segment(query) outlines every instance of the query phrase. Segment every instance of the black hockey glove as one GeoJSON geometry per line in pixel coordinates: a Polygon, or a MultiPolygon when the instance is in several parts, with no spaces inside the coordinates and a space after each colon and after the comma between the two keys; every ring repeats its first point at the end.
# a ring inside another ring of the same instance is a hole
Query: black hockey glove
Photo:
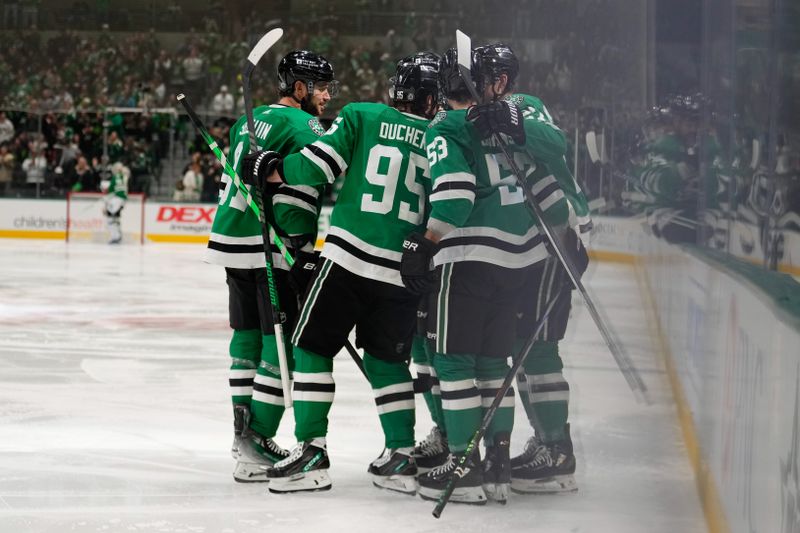
{"type": "Polygon", "coordinates": [[[433,257],[438,250],[437,244],[418,233],[412,233],[406,237],[403,243],[403,249],[400,268],[401,278],[405,287],[415,294],[423,294],[431,290],[435,280],[435,275],[431,268],[431,262],[433,257]]]}
{"type": "Polygon", "coordinates": [[[496,133],[509,135],[516,144],[521,145],[525,144],[526,138],[522,113],[519,107],[504,100],[473,106],[469,108],[466,118],[473,123],[481,138],[486,139],[496,133]]]}
{"type": "Polygon", "coordinates": [[[290,288],[298,297],[302,299],[311,280],[317,263],[319,258],[319,252],[310,252],[298,251],[295,257],[295,261],[288,273],[288,283],[290,288]]]}
{"type": "Polygon", "coordinates": [[[242,167],[241,178],[247,184],[258,188],[263,194],[271,196],[276,193],[280,184],[267,183],[266,179],[276,168],[283,182],[282,157],[278,152],[264,150],[245,155],[242,160],[242,167]]]}
{"type": "MultiPolygon", "coordinates": [[[[568,228],[562,240],[565,250],[566,255],[575,267],[578,273],[580,279],[588,267],[589,259],[587,251],[578,235],[572,228],[568,228]]],[[[556,275],[564,283],[568,284],[571,290],[575,288],[571,282],[568,273],[566,269],[559,260],[556,275]]],[[[557,259],[557,255],[552,248],[552,244],[548,239],[546,247],[551,256],[557,259]]]]}

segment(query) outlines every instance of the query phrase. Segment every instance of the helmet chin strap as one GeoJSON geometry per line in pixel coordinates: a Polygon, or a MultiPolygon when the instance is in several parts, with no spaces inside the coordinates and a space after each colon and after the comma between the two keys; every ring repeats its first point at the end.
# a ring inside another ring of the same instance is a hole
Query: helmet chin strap
{"type": "Polygon", "coordinates": [[[292,97],[300,106],[302,110],[313,115],[314,113],[311,112],[312,107],[311,104],[311,98],[313,94],[314,83],[311,81],[307,81],[306,84],[307,92],[306,96],[299,100],[293,93],[292,97]]]}

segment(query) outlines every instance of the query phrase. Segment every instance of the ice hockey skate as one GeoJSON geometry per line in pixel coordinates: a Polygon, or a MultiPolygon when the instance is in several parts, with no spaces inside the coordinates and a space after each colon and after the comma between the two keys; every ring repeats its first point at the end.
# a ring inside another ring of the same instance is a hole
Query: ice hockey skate
{"type": "MultiPolygon", "coordinates": [[[[452,502],[480,505],[486,504],[487,498],[483,488],[483,477],[479,458],[477,452],[465,464],[462,468],[466,471],[456,484],[450,500],[452,502]]],[[[431,470],[426,474],[419,476],[418,480],[419,486],[418,492],[423,499],[436,501],[441,497],[451,477],[455,475],[462,455],[450,453],[444,464],[431,470]]]]}
{"type": "Polygon", "coordinates": [[[438,426],[434,426],[426,438],[415,447],[413,452],[419,474],[423,474],[438,466],[446,462],[449,454],[446,436],[443,434],[438,426]]]}
{"type": "Polygon", "coordinates": [[[294,447],[288,457],[277,463],[271,468],[267,468],[267,477],[270,483],[269,491],[273,493],[305,492],[329,490],[332,485],[328,472],[330,464],[324,438],[316,438],[311,441],[301,442],[294,447]]]}
{"type": "Polygon", "coordinates": [[[417,483],[416,478],[418,471],[411,447],[396,449],[385,449],[379,457],[370,464],[368,471],[372,476],[374,486],[412,495],[417,492],[417,483]]]}
{"type": "Polygon", "coordinates": [[[273,439],[261,436],[248,428],[250,417],[249,408],[245,405],[234,405],[234,439],[231,451],[232,457],[237,461],[234,469],[233,476],[236,481],[245,483],[252,482],[267,482],[266,469],[288,456],[290,452],[277,445],[273,439]]]}
{"type": "Polygon", "coordinates": [[[511,468],[509,452],[510,442],[510,435],[506,432],[495,434],[494,441],[494,445],[487,447],[485,459],[483,465],[483,487],[487,497],[491,501],[495,501],[502,504],[506,503],[508,498],[510,485],[511,468]]]}
{"type": "Polygon", "coordinates": [[[522,455],[511,460],[511,490],[518,493],[552,493],[577,491],[577,486],[574,476],[576,465],[571,439],[569,435],[569,427],[567,424],[567,437],[563,440],[548,444],[541,443],[534,436],[530,439],[522,455]]]}

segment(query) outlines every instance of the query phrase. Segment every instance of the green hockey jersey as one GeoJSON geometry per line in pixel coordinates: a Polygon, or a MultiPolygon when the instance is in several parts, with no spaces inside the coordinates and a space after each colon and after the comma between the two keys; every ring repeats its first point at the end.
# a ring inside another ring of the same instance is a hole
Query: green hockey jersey
{"type": "MultiPolygon", "coordinates": [[[[533,96],[522,94],[513,94],[505,97],[504,99],[520,107],[524,118],[529,119],[523,122],[528,140],[526,144],[527,153],[534,161],[536,169],[527,180],[533,184],[532,191],[537,198],[542,198],[546,188],[550,187],[554,180],[557,181],[568,202],[569,210],[569,225],[580,235],[587,235],[591,230],[593,226],[586,197],[569,169],[566,160],[566,144],[564,153],[547,158],[537,150],[535,129],[543,125],[557,129],[550,114],[541,100],[533,96]]],[[[560,195],[556,192],[552,199],[557,199],[560,195]]]]}
{"type": "Polygon", "coordinates": [[[402,286],[399,270],[403,240],[409,233],[423,229],[426,212],[426,200],[430,191],[430,177],[424,146],[425,130],[429,120],[381,104],[371,103],[353,103],[345,106],[326,134],[314,143],[284,160],[283,168],[287,183],[315,186],[333,183],[339,175],[346,175],[331,215],[330,227],[320,254],[358,276],[402,286]]]}
{"type": "MultiPolygon", "coordinates": [[[[544,239],[525,203],[523,194],[502,151],[492,138],[481,141],[473,125],[466,120],[466,109],[439,113],[426,133],[427,153],[430,165],[433,189],[430,197],[431,213],[427,225],[429,229],[443,236],[440,242],[441,248],[434,258],[435,265],[463,261],[485,262],[508,268],[523,268],[547,257],[544,239]]],[[[510,143],[508,147],[514,161],[530,183],[549,223],[559,226],[567,224],[569,211],[563,192],[555,180],[548,181],[534,175],[537,165],[527,152],[528,145],[540,157],[549,160],[564,156],[566,144],[563,133],[555,127],[538,119],[538,115],[530,113],[525,117],[527,147],[510,143]]]]}
{"type": "MultiPolygon", "coordinates": [[[[232,176],[223,173],[222,180],[224,187],[220,192],[219,204],[213,223],[205,258],[206,262],[234,268],[246,269],[261,268],[265,266],[261,225],[258,219],[248,206],[244,195],[234,183],[232,176]]],[[[285,156],[297,152],[304,146],[317,140],[324,130],[313,116],[299,109],[278,104],[255,108],[254,115],[257,144],[260,149],[277,151],[285,156]]],[[[267,219],[288,245],[290,238],[300,237],[309,242],[308,249],[313,248],[317,230],[317,220],[321,199],[321,187],[302,186],[282,186],[272,198],[272,205],[265,206],[267,219]]],[[[241,176],[241,158],[249,152],[249,137],[246,117],[242,116],[231,129],[229,160],[231,167],[241,176]]],[[[275,245],[273,235],[271,245],[273,267],[286,270],[289,266],[275,245]]]]}
{"type": "Polygon", "coordinates": [[[125,177],[121,172],[112,172],[108,184],[106,191],[106,193],[109,197],[116,196],[124,200],[128,199],[127,188],[125,177]]]}

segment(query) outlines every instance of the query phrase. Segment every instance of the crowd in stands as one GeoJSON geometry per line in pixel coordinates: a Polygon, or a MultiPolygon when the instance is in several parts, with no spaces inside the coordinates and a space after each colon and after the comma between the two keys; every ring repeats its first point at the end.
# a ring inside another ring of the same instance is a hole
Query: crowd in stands
{"type": "MultiPolygon", "coordinates": [[[[58,32],[45,34],[32,28],[0,33],[0,127],[0,196],[15,190],[59,197],[69,190],[97,190],[100,178],[110,164],[121,162],[130,168],[129,190],[169,195],[174,198],[213,201],[219,181],[219,167],[189,122],[161,108],[175,108],[174,94],[184,91],[224,145],[230,124],[243,110],[239,72],[252,43],[268,28],[281,25],[287,33],[256,70],[252,85],[255,103],[274,101],[277,89],[274,64],[291,48],[309,48],[326,56],[333,63],[342,86],[323,117],[329,120],[349,101],[387,101],[387,83],[397,58],[416,50],[442,51],[451,44],[457,20],[475,35],[495,35],[499,27],[515,47],[522,64],[517,90],[540,96],[572,142],[576,126],[582,132],[608,124],[608,105],[615,106],[614,121],[619,147],[634,137],[645,111],[624,104],[637,99],[639,87],[623,80],[635,80],[636,48],[625,44],[628,33],[606,0],[522,0],[511,5],[479,3],[467,13],[464,3],[451,0],[380,0],[374,2],[352,1],[351,11],[313,2],[301,15],[270,12],[229,13],[228,17],[181,15],[178,2],[162,16],[194,21],[199,29],[189,28],[179,40],[154,31],[113,32],[102,18],[86,20],[83,9],[73,10],[74,21],[58,32]],[[172,145],[177,147],[179,164],[170,166],[168,176],[161,176],[172,145]],[[165,180],[167,187],[153,188],[165,180]],[[519,39],[534,36],[537,42],[519,39]]],[[[586,184],[593,193],[599,192],[595,179],[586,184]]],[[[585,161],[584,144],[579,142],[579,157],[585,161]]]]}

